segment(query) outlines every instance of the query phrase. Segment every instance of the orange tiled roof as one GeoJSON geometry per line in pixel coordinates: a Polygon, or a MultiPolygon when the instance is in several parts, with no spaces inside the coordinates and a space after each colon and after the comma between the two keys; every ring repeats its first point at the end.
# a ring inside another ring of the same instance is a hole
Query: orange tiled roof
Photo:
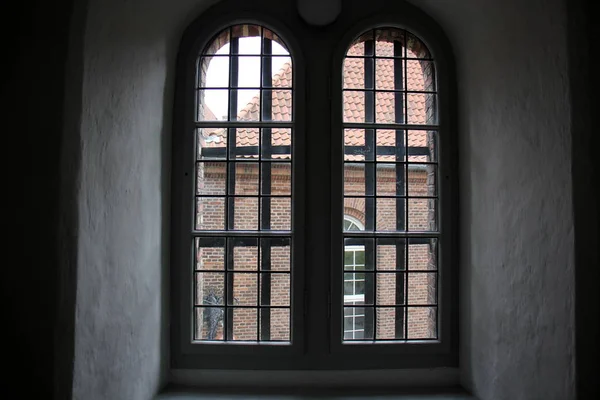
{"type": "MultiPolygon", "coordinates": [[[[364,88],[364,58],[346,58],[344,62],[343,80],[345,89],[355,89],[360,90],[364,88]]],[[[364,122],[364,102],[363,93],[359,91],[346,91],[344,97],[344,122],[364,122]]],[[[274,91],[272,109],[273,121],[290,121],[292,108],[290,90],[274,91]]],[[[394,123],[394,92],[377,92],[375,122],[394,123]]],[[[375,85],[377,90],[394,90],[393,59],[376,59],[376,78],[375,85]]],[[[426,91],[423,66],[417,60],[407,60],[406,89],[413,91],[426,91]]],[[[425,95],[408,94],[407,115],[409,123],[426,124],[426,112],[425,95]]],[[[237,116],[237,121],[259,121],[260,98],[258,92],[237,116]]],[[[272,84],[273,88],[290,88],[292,81],[292,66],[287,62],[273,77],[272,84]]],[[[259,138],[257,130],[241,128],[236,131],[236,146],[257,146],[259,138]]],[[[345,145],[352,146],[364,145],[364,132],[360,129],[346,130],[345,145]]],[[[286,130],[274,128],[272,132],[272,146],[281,146],[290,145],[290,137],[286,130]]],[[[395,146],[395,130],[378,130],[377,146],[395,146]]],[[[427,145],[425,132],[416,132],[409,136],[408,146],[423,147],[427,145]]],[[[377,41],[378,56],[393,56],[393,43],[377,41]]],[[[348,56],[362,56],[362,42],[350,47],[348,56]]],[[[223,141],[206,143],[206,147],[223,147],[223,141]]],[[[219,128],[210,134],[224,137],[225,131],[219,128]]]]}

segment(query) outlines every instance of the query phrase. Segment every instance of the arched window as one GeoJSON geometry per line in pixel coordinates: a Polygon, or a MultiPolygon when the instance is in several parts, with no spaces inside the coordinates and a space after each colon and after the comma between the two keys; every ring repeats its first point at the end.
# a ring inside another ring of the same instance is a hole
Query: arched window
{"type": "Polygon", "coordinates": [[[197,120],[196,203],[194,232],[196,263],[195,268],[194,341],[290,342],[291,338],[290,306],[291,302],[292,192],[292,136],[293,122],[292,86],[293,78],[292,59],[283,41],[273,31],[258,25],[243,24],[230,26],[219,33],[202,51],[197,63],[197,120]]]}
{"type": "Polygon", "coordinates": [[[239,369],[302,369],[395,368],[421,366],[454,366],[456,360],[452,250],[456,247],[453,219],[455,214],[452,96],[450,52],[434,39],[441,34],[428,18],[408,4],[384,6],[397,11],[364,19],[353,10],[328,33],[302,23],[283,9],[266,9],[259,14],[224,12],[229,2],[222,2],[188,28],[180,49],[173,146],[173,240],[172,263],[173,297],[173,358],[175,367],[239,369]]]}
{"type": "Polygon", "coordinates": [[[344,211],[352,210],[362,216],[364,227],[359,229],[344,216],[344,340],[398,341],[438,340],[437,285],[438,264],[437,248],[440,237],[438,226],[438,136],[435,61],[424,43],[408,30],[395,28],[376,28],[362,33],[349,46],[343,62],[343,85],[344,175],[344,211]],[[349,248],[358,248],[369,255],[361,266],[366,272],[360,274],[364,298],[357,304],[353,296],[355,289],[348,283],[348,277],[356,276],[354,264],[348,264],[349,248]],[[347,316],[359,313],[365,327],[359,336],[347,335],[347,316]]]}
{"type": "Polygon", "coordinates": [[[279,348],[278,353],[293,351],[303,342],[296,335],[299,323],[302,291],[294,288],[303,282],[296,272],[294,254],[302,254],[302,239],[296,240],[294,211],[303,205],[293,205],[296,192],[295,162],[295,132],[294,57],[286,43],[275,31],[257,23],[240,23],[219,28],[215,33],[194,44],[186,60],[190,72],[188,78],[182,82],[185,105],[177,122],[181,140],[174,143],[176,180],[175,198],[179,219],[175,225],[173,262],[179,267],[173,270],[181,283],[178,289],[181,316],[178,322],[178,345],[181,353],[230,354],[269,354],[271,345],[279,348]]]}

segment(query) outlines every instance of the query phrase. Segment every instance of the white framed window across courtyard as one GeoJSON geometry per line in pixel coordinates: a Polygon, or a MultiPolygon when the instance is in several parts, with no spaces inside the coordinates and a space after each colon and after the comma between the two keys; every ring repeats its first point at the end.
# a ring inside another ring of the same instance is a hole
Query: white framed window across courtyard
{"type": "Polygon", "coordinates": [[[298,22],[280,10],[221,12],[241,2],[230,1],[214,6],[187,29],[180,48],[174,113],[172,203],[172,365],[178,368],[217,369],[319,369],[394,368],[455,365],[456,359],[456,253],[455,125],[451,55],[447,54],[445,39],[438,43],[436,25],[412,6],[391,6],[393,12],[365,17],[351,12],[326,34],[298,22]],[[348,363],[360,355],[361,366],[348,363]]]}

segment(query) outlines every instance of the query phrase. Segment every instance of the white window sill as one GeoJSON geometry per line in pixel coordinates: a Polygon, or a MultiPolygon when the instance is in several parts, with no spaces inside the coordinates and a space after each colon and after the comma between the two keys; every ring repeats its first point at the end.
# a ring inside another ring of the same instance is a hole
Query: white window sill
{"type": "Polygon", "coordinates": [[[293,391],[289,389],[280,391],[274,390],[249,390],[245,391],[221,390],[205,390],[173,387],[167,390],[155,398],[155,400],[223,400],[227,399],[236,400],[315,400],[319,399],[342,400],[478,400],[459,388],[453,389],[440,389],[433,391],[423,391],[404,389],[382,391],[373,389],[346,389],[330,390],[322,389],[308,390],[304,388],[293,391]]]}
{"type": "Polygon", "coordinates": [[[262,400],[310,400],[314,399],[353,400],[477,400],[460,387],[458,368],[433,368],[428,369],[378,370],[349,370],[345,371],[333,370],[278,371],[202,370],[171,370],[170,385],[154,400],[262,400]]]}

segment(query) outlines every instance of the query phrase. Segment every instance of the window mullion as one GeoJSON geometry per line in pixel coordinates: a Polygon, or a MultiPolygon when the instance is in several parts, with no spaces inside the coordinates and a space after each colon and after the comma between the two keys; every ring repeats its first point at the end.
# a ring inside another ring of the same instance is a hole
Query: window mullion
{"type": "MultiPolygon", "coordinates": [[[[306,140],[305,173],[308,178],[306,188],[306,209],[312,211],[306,214],[305,233],[306,231],[305,286],[308,297],[307,302],[306,325],[305,334],[307,354],[310,357],[321,357],[329,352],[329,314],[331,266],[331,210],[330,206],[332,177],[331,168],[330,120],[329,77],[322,71],[332,57],[326,41],[315,38],[306,41],[306,45],[311,51],[306,54],[306,71],[308,78],[306,84],[306,101],[304,105],[298,104],[299,108],[306,106],[305,131],[307,135],[306,140]]],[[[339,300],[331,297],[332,307],[339,305],[339,300]]]]}

